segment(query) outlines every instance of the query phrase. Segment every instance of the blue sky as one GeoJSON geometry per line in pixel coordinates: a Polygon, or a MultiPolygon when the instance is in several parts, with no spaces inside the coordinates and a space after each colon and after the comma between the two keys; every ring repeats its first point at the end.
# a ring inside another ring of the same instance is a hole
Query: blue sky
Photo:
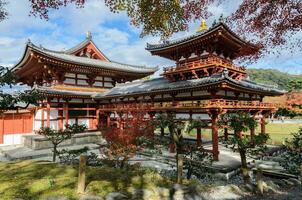
{"type": "MultiPolygon", "coordinates": [[[[130,64],[152,66],[172,66],[174,63],[170,61],[156,56],[152,56],[145,49],[146,43],[158,43],[160,38],[149,36],[142,38],[139,37],[140,30],[129,25],[129,19],[125,13],[114,14],[110,12],[108,8],[99,0],[89,0],[84,9],[78,9],[71,5],[65,8],[58,10],[51,11],[49,21],[41,20],[40,18],[30,17],[29,14],[30,9],[28,0],[10,0],[7,8],[10,14],[7,20],[0,22],[0,65],[11,66],[15,64],[21,57],[23,53],[26,41],[30,38],[33,43],[40,44],[49,49],[58,50],[67,49],[75,45],[84,40],[87,31],[91,31],[93,36],[93,40],[106,56],[113,60],[130,64]]],[[[302,51],[296,51],[292,54],[285,51],[278,57],[273,55],[269,55],[254,64],[246,66],[249,68],[273,68],[294,74],[302,73],[302,51]]],[[[232,4],[211,7],[216,19],[222,14],[226,15],[230,12],[235,9],[238,4],[233,2],[232,4]]],[[[186,32],[178,33],[173,36],[174,38],[181,37],[191,34],[197,29],[199,22],[190,24],[190,30],[186,32]]],[[[207,24],[213,24],[210,19],[207,24]]]]}

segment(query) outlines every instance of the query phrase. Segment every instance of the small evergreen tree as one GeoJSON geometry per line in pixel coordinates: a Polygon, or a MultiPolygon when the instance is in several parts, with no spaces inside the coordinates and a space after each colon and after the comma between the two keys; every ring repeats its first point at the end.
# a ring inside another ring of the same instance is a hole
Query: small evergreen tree
{"type": "Polygon", "coordinates": [[[239,152],[241,160],[241,162],[243,177],[245,183],[251,183],[250,177],[248,172],[249,172],[247,164],[247,154],[249,153],[263,151],[265,146],[265,142],[270,138],[267,134],[258,134],[253,137],[247,136],[243,136],[242,134],[247,131],[257,126],[257,121],[248,113],[240,111],[235,113],[227,113],[222,115],[219,120],[219,124],[226,126],[234,130],[234,137],[233,137],[226,141],[226,144],[230,146],[233,150],[239,152]]]}
{"type": "Polygon", "coordinates": [[[281,155],[281,159],[282,158],[279,162],[282,167],[283,167],[290,173],[297,175],[299,174],[300,167],[302,164],[302,128],[300,128],[297,133],[292,133],[293,138],[289,140],[286,140],[285,146],[286,148],[285,152],[281,155]]]}
{"type": "Polygon", "coordinates": [[[58,152],[57,149],[58,145],[62,143],[64,141],[71,138],[74,134],[83,132],[88,128],[84,125],[78,125],[74,124],[72,125],[66,125],[66,128],[63,130],[55,130],[51,128],[47,127],[42,127],[38,132],[37,130],[37,134],[45,136],[52,144],[53,146],[53,162],[57,161],[56,160],[56,156],[58,152]]]}

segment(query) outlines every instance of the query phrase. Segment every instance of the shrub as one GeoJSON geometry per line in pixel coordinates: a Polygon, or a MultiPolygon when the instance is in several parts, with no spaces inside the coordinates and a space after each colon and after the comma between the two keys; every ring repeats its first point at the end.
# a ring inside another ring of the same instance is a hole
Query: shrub
{"type": "Polygon", "coordinates": [[[290,173],[298,175],[299,173],[300,166],[302,165],[302,128],[300,128],[297,133],[292,133],[293,137],[291,140],[286,140],[285,146],[286,148],[285,152],[281,155],[281,159],[282,158],[279,162],[282,167],[290,173]]]}
{"type": "Polygon", "coordinates": [[[92,166],[102,166],[103,164],[102,160],[98,158],[98,155],[92,152],[88,152],[89,150],[89,148],[85,146],[85,147],[80,149],[74,150],[68,150],[64,149],[60,151],[58,151],[58,156],[61,164],[74,165],[80,164],[79,163],[79,158],[81,154],[82,154],[86,155],[87,161],[87,165],[92,166]]]}

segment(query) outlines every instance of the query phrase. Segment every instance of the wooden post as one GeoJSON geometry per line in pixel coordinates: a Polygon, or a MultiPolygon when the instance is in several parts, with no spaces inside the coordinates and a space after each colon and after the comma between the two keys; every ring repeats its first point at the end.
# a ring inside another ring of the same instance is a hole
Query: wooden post
{"type": "Polygon", "coordinates": [[[81,194],[83,194],[85,191],[86,174],[86,156],[84,155],[80,155],[79,164],[79,170],[78,181],[78,185],[77,192],[81,194]]]}
{"type": "Polygon", "coordinates": [[[61,130],[62,130],[64,125],[63,124],[63,110],[61,110],[64,109],[62,104],[59,104],[59,108],[61,108],[63,109],[58,110],[58,129],[61,130]]]}
{"type": "Polygon", "coordinates": [[[218,115],[216,111],[214,111],[214,113],[213,111],[211,115],[212,123],[212,143],[213,159],[214,161],[218,161],[219,159],[218,141],[218,130],[217,125],[218,119],[218,115]]]}
{"type": "Polygon", "coordinates": [[[266,120],[265,122],[265,118],[263,115],[260,120],[261,130],[261,134],[266,134],[265,126],[266,120]]]}
{"type": "Polygon", "coordinates": [[[183,154],[177,154],[177,182],[178,184],[182,184],[182,180],[183,166],[183,154]]]}
{"type": "Polygon", "coordinates": [[[259,166],[257,169],[256,182],[257,180],[257,188],[260,194],[263,195],[264,188],[263,187],[263,173],[261,168],[259,166]]]}
{"type": "Polygon", "coordinates": [[[50,104],[48,99],[47,104],[47,127],[50,127],[50,104]]]}
{"type": "Polygon", "coordinates": [[[68,125],[69,117],[68,111],[69,107],[68,109],[68,104],[67,101],[64,105],[65,115],[65,125],[67,126],[68,125]]]}
{"type": "Polygon", "coordinates": [[[197,146],[200,146],[202,142],[201,137],[201,128],[197,128],[197,144],[196,142],[197,146]]]}
{"type": "Polygon", "coordinates": [[[44,126],[44,112],[43,105],[42,103],[41,114],[41,128],[45,127],[44,126]]]}
{"type": "Polygon", "coordinates": [[[0,144],[3,144],[4,142],[4,123],[5,119],[4,121],[5,116],[2,112],[1,118],[0,133],[0,144]]]}
{"type": "Polygon", "coordinates": [[[110,119],[111,113],[108,113],[107,116],[107,127],[110,127],[111,125],[111,117],[110,119]]]}
{"type": "Polygon", "coordinates": [[[93,128],[98,129],[99,129],[100,123],[99,114],[100,116],[100,111],[97,107],[96,111],[95,122],[95,127],[93,128]]]}

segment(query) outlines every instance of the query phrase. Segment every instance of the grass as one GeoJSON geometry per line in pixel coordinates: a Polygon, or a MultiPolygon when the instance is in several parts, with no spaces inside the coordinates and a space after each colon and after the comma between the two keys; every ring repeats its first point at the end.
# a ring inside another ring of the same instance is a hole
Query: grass
{"type": "MultiPolygon", "coordinates": [[[[268,123],[266,126],[266,132],[270,135],[270,139],[268,142],[268,144],[282,144],[285,140],[286,138],[290,139],[292,137],[290,133],[294,133],[298,131],[301,126],[302,129],[302,124],[291,124],[287,123],[285,124],[279,123],[281,124],[273,123],[268,123]]],[[[211,130],[209,129],[202,129],[202,138],[211,140],[211,130]]],[[[196,138],[196,130],[193,130],[189,133],[185,133],[185,137],[189,137],[196,138]]],[[[256,133],[260,133],[260,127],[259,125],[256,129],[256,133]]],[[[223,136],[223,130],[219,130],[219,135],[222,136],[223,136]]],[[[168,133],[168,129],[164,131],[167,133],[168,133]]],[[[231,130],[230,133],[232,132],[231,130]]]]}
{"type": "MultiPolygon", "coordinates": [[[[48,162],[28,161],[19,161],[17,162],[0,162],[0,200],[10,200],[20,198],[25,200],[40,199],[44,199],[48,197],[64,196],[71,200],[80,198],[76,191],[77,178],[78,172],[77,167],[69,166],[64,166],[48,162]]],[[[159,174],[151,170],[135,168],[127,171],[118,169],[108,168],[95,168],[89,167],[87,170],[87,185],[86,189],[87,193],[104,197],[109,193],[115,191],[122,192],[129,195],[133,189],[159,187],[171,187],[172,181],[159,175],[159,174]]]]}
{"type": "MultiPolygon", "coordinates": [[[[291,133],[293,133],[298,132],[299,128],[302,128],[302,124],[288,124],[290,123],[285,124],[279,123],[281,124],[272,123],[268,123],[266,126],[266,132],[270,135],[270,139],[269,143],[274,144],[282,144],[285,140],[287,137],[288,139],[292,138],[291,133]]],[[[255,133],[260,132],[260,127],[258,126],[255,133]]]]}

